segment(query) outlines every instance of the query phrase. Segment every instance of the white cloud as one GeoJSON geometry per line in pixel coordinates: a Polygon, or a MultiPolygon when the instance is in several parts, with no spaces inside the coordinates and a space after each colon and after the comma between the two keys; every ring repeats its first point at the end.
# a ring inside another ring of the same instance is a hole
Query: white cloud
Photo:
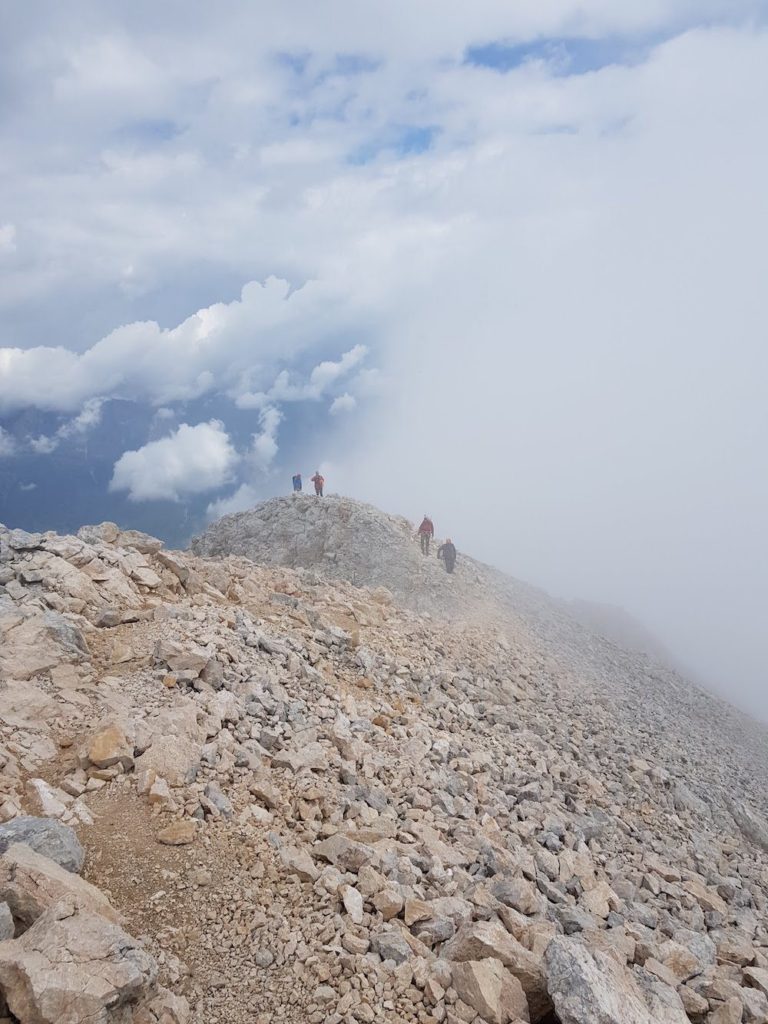
{"type": "Polygon", "coordinates": [[[16,445],[14,439],[7,431],[0,427],[0,458],[8,457],[16,453],[16,445]]]}
{"type": "Polygon", "coordinates": [[[253,436],[251,455],[252,462],[258,469],[265,470],[271,465],[278,451],[277,436],[279,425],[283,418],[281,413],[275,406],[267,406],[260,414],[260,432],[253,436]]]}
{"type": "Polygon", "coordinates": [[[19,490],[23,492],[29,492],[34,490],[37,488],[37,484],[33,482],[27,483],[23,482],[19,484],[19,490]]]}
{"type": "Polygon", "coordinates": [[[10,254],[16,251],[16,229],[14,225],[10,224],[0,225],[0,254],[10,254]]]}
{"type": "Polygon", "coordinates": [[[217,420],[193,426],[183,424],[169,437],[150,442],[138,450],[125,452],[115,464],[110,491],[127,491],[129,499],[136,501],[167,499],[176,501],[185,496],[216,489],[230,482],[238,457],[222,424],[217,420]]]}
{"type": "Polygon", "coordinates": [[[261,499],[256,490],[251,484],[244,483],[231,495],[216,500],[208,505],[206,512],[207,517],[212,520],[228,514],[247,510],[255,505],[261,499]]]}
{"type": "Polygon", "coordinates": [[[35,454],[46,455],[53,453],[57,449],[60,442],[58,438],[44,435],[41,435],[35,438],[31,438],[27,441],[30,447],[35,454]]]}
{"type": "Polygon", "coordinates": [[[355,397],[346,392],[335,398],[332,403],[329,410],[332,415],[335,415],[353,410],[357,407],[357,401],[355,397]]]}
{"type": "MultiPolygon", "coordinates": [[[[0,348],[0,413],[29,406],[69,412],[96,398],[112,397],[142,400],[160,406],[171,402],[195,398],[212,391],[229,390],[247,373],[252,378],[258,368],[295,355],[316,343],[318,329],[333,322],[337,330],[345,321],[353,304],[343,301],[336,285],[311,282],[291,292],[286,281],[270,278],[263,284],[253,281],[243,287],[240,299],[227,304],[219,303],[200,310],[173,329],[162,329],[154,322],[134,323],[118,328],[82,354],[60,347],[0,348]]],[[[313,386],[323,386],[323,376],[313,386]]]]}
{"type": "Polygon", "coordinates": [[[362,362],[368,352],[367,346],[358,344],[343,354],[338,361],[325,360],[314,367],[305,383],[301,384],[292,383],[290,373],[286,370],[281,370],[268,392],[253,392],[247,389],[253,374],[249,371],[241,378],[240,386],[246,388],[235,392],[235,403],[240,409],[259,409],[269,403],[282,402],[315,401],[323,397],[334,384],[362,362]]]}
{"type": "Polygon", "coordinates": [[[101,422],[104,399],[99,397],[95,397],[86,400],[77,416],[61,426],[57,431],[57,437],[62,438],[69,438],[76,435],[86,433],[101,422]]]}

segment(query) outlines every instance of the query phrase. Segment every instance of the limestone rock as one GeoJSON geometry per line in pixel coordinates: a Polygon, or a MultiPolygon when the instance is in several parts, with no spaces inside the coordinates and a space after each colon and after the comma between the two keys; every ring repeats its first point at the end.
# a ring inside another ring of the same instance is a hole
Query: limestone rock
{"type": "Polygon", "coordinates": [[[11,1011],[19,1021],[37,1024],[106,1024],[115,1019],[114,1011],[121,1006],[136,1001],[145,989],[154,983],[157,971],[156,964],[137,942],[114,923],[88,910],[77,909],[65,901],[49,908],[19,939],[0,943],[0,986],[11,1011]]]}
{"type": "Polygon", "coordinates": [[[521,984],[528,1000],[533,1014],[541,1016],[551,1008],[551,1002],[547,992],[547,986],[541,960],[510,935],[500,923],[491,921],[478,921],[464,924],[452,939],[443,946],[442,955],[450,960],[462,962],[471,960],[475,961],[490,957],[499,960],[521,984]]]}
{"type": "Polygon", "coordinates": [[[175,846],[188,845],[194,842],[197,832],[197,824],[194,820],[182,819],[174,822],[160,830],[157,834],[157,838],[160,843],[166,845],[175,846]]]}
{"type": "Polygon", "coordinates": [[[0,902],[0,942],[13,938],[15,933],[15,927],[10,908],[6,902],[0,902]]]}
{"type": "Polygon", "coordinates": [[[354,924],[361,924],[363,919],[363,900],[361,895],[354,886],[345,885],[341,887],[340,892],[345,909],[354,924]]]}
{"type": "Polygon", "coordinates": [[[43,779],[34,778],[27,780],[25,787],[28,804],[31,810],[41,817],[62,818],[66,815],[68,798],[66,794],[58,792],[43,779]]]}
{"type": "Polygon", "coordinates": [[[356,872],[372,860],[373,852],[368,846],[350,839],[342,834],[338,833],[316,845],[313,850],[314,854],[330,862],[344,871],[356,872]]]}
{"type": "Polygon", "coordinates": [[[107,768],[117,764],[125,770],[132,768],[134,763],[134,741],[132,728],[124,723],[116,721],[103,725],[91,738],[88,745],[88,757],[91,763],[99,768],[107,768]]]}
{"type": "Polygon", "coordinates": [[[83,867],[85,852],[74,831],[58,821],[47,818],[21,815],[0,827],[0,854],[4,853],[11,845],[18,843],[26,845],[35,852],[53,861],[70,872],[79,873],[83,867]]]}
{"type": "Polygon", "coordinates": [[[305,881],[315,881],[320,873],[308,852],[293,846],[287,845],[281,847],[279,852],[281,861],[288,871],[305,881]]]}
{"type": "MultiPolygon", "coordinates": [[[[558,936],[548,945],[545,956],[548,990],[562,1024],[659,1024],[633,975],[610,956],[600,952],[590,953],[586,947],[572,939],[558,936]]],[[[687,1018],[678,999],[679,1011],[677,1017],[666,1015],[664,1024],[685,1024],[687,1018]]]]}
{"type": "Polygon", "coordinates": [[[508,1024],[513,1021],[529,1021],[530,1017],[526,998],[519,981],[510,974],[498,959],[488,958],[479,961],[466,961],[452,966],[452,984],[459,998],[478,1013],[488,1024],[508,1024]]]}
{"type": "Polygon", "coordinates": [[[76,907],[86,909],[99,914],[113,922],[120,922],[120,917],[99,889],[24,845],[18,844],[9,847],[0,859],[0,900],[8,903],[14,918],[29,926],[54,903],[63,900],[76,907]]]}

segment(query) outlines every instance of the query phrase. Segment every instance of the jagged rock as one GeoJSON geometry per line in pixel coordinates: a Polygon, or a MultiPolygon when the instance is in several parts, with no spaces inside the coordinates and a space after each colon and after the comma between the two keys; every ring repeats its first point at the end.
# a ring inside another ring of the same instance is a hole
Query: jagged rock
{"type": "Polygon", "coordinates": [[[171,571],[179,580],[182,584],[186,584],[190,577],[190,569],[186,563],[176,555],[166,551],[159,551],[157,554],[157,559],[163,566],[171,571]]]}
{"type": "Polygon", "coordinates": [[[121,722],[113,721],[100,728],[90,739],[88,746],[88,757],[91,763],[99,768],[107,768],[117,764],[125,770],[132,768],[134,763],[134,745],[135,735],[131,725],[121,722]]]}
{"type": "Polygon", "coordinates": [[[5,853],[9,846],[17,843],[26,845],[35,852],[53,861],[70,872],[79,873],[83,867],[85,852],[74,831],[56,820],[30,816],[20,816],[0,827],[0,854],[5,853]]]}
{"type": "Polygon", "coordinates": [[[357,872],[363,866],[370,863],[373,857],[373,851],[365,845],[352,840],[342,834],[337,833],[315,846],[312,852],[316,855],[338,867],[343,871],[357,872]]]}
{"type": "Polygon", "coordinates": [[[350,918],[354,924],[361,924],[363,919],[363,900],[361,894],[353,886],[345,885],[341,887],[340,892],[344,906],[350,918]]]}
{"type": "Polygon", "coordinates": [[[282,863],[289,872],[296,875],[304,881],[315,881],[320,874],[307,850],[301,850],[293,846],[281,846],[279,853],[282,863]]]}
{"type": "Polygon", "coordinates": [[[385,921],[390,920],[398,915],[403,908],[404,904],[404,899],[399,891],[390,886],[386,886],[374,896],[373,901],[374,906],[382,915],[385,921]]]}
{"type": "Polygon", "coordinates": [[[452,984],[459,998],[478,1013],[488,1024],[508,1024],[515,1021],[529,1021],[530,1017],[526,998],[519,981],[510,974],[498,959],[489,958],[479,961],[468,961],[452,965],[452,984]]]}
{"type": "Polygon", "coordinates": [[[264,775],[257,775],[249,784],[249,790],[257,799],[267,807],[271,809],[276,809],[281,805],[282,801],[281,795],[279,791],[269,778],[264,775]]]}
{"type": "Polygon", "coordinates": [[[15,933],[15,927],[12,914],[10,908],[6,902],[0,902],[0,942],[13,938],[15,933]]]}
{"type": "Polygon", "coordinates": [[[194,781],[199,769],[202,753],[202,743],[195,708],[191,704],[183,703],[170,710],[163,711],[148,723],[151,733],[148,748],[136,759],[135,767],[138,772],[151,771],[166,780],[171,787],[179,787],[194,781]]]}
{"type": "Polygon", "coordinates": [[[478,961],[489,957],[498,959],[521,984],[528,1000],[534,1017],[544,1015],[552,1006],[547,991],[547,986],[541,961],[512,936],[499,922],[478,921],[463,925],[452,939],[443,947],[442,955],[451,961],[478,961]]]}
{"type": "Polygon", "coordinates": [[[136,1001],[145,989],[154,983],[157,971],[155,961],[126,932],[99,914],[77,908],[65,901],[51,907],[18,939],[0,944],[0,986],[11,1011],[19,1020],[28,1024],[106,1024],[115,1018],[114,1011],[120,1006],[136,1001]]]}
{"type": "Polygon", "coordinates": [[[732,799],[728,799],[728,808],[734,820],[746,838],[763,850],[768,852],[768,822],[744,802],[732,799]]]}
{"type": "Polygon", "coordinates": [[[43,779],[34,778],[27,780],[25,787],[28,805],[35,814],[43,817],[62,818],[67,814],[67,803],[66,794],[59,793],[43,779]]]}
{"type": "Polygon", "coordinates": [[[756,967],[746,967],[743,972],[743,976],[746,984],[755,988],[762,992],[768,998],[768,968],[756,967]]]}
{"type": "Polygon", "coordinates": [[[121,918],[98,888],[24,845],[17,844],[9,847],[0,859],[0,900],[8,903],[14,918],[29,926],[54,903],[65,899],[73,906],[95,912],[113,922],[119,922],[121,918]]]}
{"type": "Polygon", "coordinates": [[[397,964],[402,963],[412,955],[411,947],[402,933],[396,929],[389,928],[372,936],[372,944],[374,949],[383,960],[390,960],[397,964]]]}
{"type": "MultiPolygon", "coordinates": [[[[563,937],[552,939],[546,951],[545,962],[548,990],[562,1024],[659,1024],[633,975],[617,963],[612,957],[600,952],[592,953],[577,941],[563,937]]],[[[687,1018],[678,999],[679,1011],[667,1008],[665,1012],[665,1024],[686,1024],[687,1018]]]]}
{"type": "Polygon", "coordinates": [[[163,987],[158,985],[157,994],[141,1002],[133,1012],[132,1024],[190,1024],[191,1015],[188,1001],[182,996],[176,995],[163,987]]]}
{"type": "Polygon", "coordinates": [[[741,1024],[743,1013],[743,1005],[741,1001],[737,996],[733,996],[711,1013],[707,1018],[708,1024],[741,1024]]]}
{"type": "Polygon", "coordinates": [[[217,783],[211,782],[206,785],[204,793],[206,798],[211,802],[219,814],[227,818],[231,817],[233,810],[231,802],[228,798],[221,790],[217,783]]]}

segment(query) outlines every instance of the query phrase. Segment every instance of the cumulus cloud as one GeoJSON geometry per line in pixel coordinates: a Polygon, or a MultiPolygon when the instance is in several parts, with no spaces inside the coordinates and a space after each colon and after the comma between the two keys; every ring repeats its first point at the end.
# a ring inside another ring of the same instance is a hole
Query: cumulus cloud
{"type": "Polygon", "coordinates": [[[329,411],[332,415],[336,415],[353,410],[357,407],[357,401],[355,397],[346,392],[335,398],[331,404],[329,411]]]}
{"type": "Polygon", "coordinates": [[[29,446],[33,453],[41,455],[47,455],[52,453],[58,448],[59,442],[59,438],[45,435],[41,435],[27,439],[29,446]]]}
{"type": "MultiPolygon", "coordinates": [[[[28,407],[72,412],[91,400],[108,397],[140,400],[162,407],[171,402],[193,399],[212,391],[229,391],[246,373],[251,379],[271,361],[284,360],[315,344],[324,325],[339,328],[348,317],[351,303],[344,302],[335,284],[310,282],[292,292],[287,282],[270,276],[263,284],[253,281],[243,287],[240,299],[203,308],[174,328],[164,329],[154,322],[137,322],[118,328],[81,354],[63,347],[0,348],[0,413],[28,407]]],[[[344,370],[335,370],[336,364],[324,364],[311,390],[322,386],[326,378],[344,370]]],[[[362,356],[354,351],[343,358],[357,361],[362,356]]]]}
{"type": "Polygon", "coordinates": [[[216,500],[207,506],[206,515],[209,520],[214,520],[228,514],[247,510],[252,507],[261,499],[255,487],[247,483],[242,483],[233,494],[216,500]]]}
{"type": "Polygon", "coordinates": [[[127,491],[131,501],[168,500],[177,501],[184,497],[220,488],[230,481],[238,456],[221,422],[213,420],[193,426],[183,424],[167,438],[150,442],[138,450],[125,452],[116,463],[110,485],[110,491],[127,491]]]}
{"type": "Polygon", "coordinates": [[[265,392],[241,391],[235,395],[235,404],[240,408],[261,408],[268,403],[283,402],[315,401],[321,398],[343,377],[360,364],[368,353],[367,347],[358,343],[337,360],[323,360],[312,369],[306,382],[299,384],[292,381],[290,371],[281,369],[270,389],[265,392]]]}
{"type": "Polygon", "coordinates": [[[260,433],[253,435],[251,454],[251,458],[256,467],[263,470],[267,469],[274,460],[278,450],[277,438],[278,428],[283,417],[280,411],[272,406],[268,406],[260,412],[260,433]]]}

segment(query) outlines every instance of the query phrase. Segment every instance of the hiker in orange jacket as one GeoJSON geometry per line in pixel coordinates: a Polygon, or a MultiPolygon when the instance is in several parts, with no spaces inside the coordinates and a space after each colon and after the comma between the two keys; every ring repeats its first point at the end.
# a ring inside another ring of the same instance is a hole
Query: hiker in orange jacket
{"type": "Polygon", "coordinates": [[[315,474],[311,479],[312,483],[314,484],[316,496],[323,497],[324,478],[318,469],[315,474]]]}
{"type": "Polygon", "coordinates": [[[430,541],[434,536],[434,526],[430,517],[426,513],[422,522],[417,531],[420,541],[422,554],[429,555],[429,550],[430,541]]]}

